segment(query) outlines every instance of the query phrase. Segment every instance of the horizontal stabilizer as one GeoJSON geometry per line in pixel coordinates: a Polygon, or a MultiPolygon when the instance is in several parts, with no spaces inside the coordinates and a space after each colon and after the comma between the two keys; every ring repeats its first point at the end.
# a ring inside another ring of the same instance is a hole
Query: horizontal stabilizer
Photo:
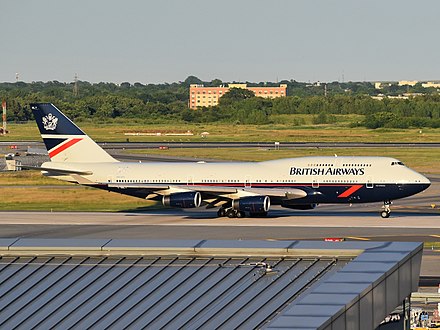
{"type": "Polygon", "coordinates": [[[62,169],[43,167],[39,167],[23,165],[19,165],[21,166],[16,166],[24,169],[37,170],[51,172],[59,174],[65,174],[69,175],[70,174],[87,175],[91,175],[94,173],[90,171],[82,171],[76,170],[62,169]]]}

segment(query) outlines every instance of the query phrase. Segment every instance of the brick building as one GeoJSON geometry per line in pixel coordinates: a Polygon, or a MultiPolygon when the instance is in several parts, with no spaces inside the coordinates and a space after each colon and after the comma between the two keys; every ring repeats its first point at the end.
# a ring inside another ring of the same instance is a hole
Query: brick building
{"type": "Polygon", "coordinates": [[[230,88],[241,88],[251,90],[257,97],[270,98],[285,97],[286,93],[287,85],[281,83],[279,87],[249,87],[245,84],[229,84],[228,87],[223,86],[217,87],[205,87],[202,85],[193,84],[190,85],[189,106],[190,109],[196,109],[199,107],[208,107],[217,105],[219,102],[219,98],[223,96],[230,88]]]}

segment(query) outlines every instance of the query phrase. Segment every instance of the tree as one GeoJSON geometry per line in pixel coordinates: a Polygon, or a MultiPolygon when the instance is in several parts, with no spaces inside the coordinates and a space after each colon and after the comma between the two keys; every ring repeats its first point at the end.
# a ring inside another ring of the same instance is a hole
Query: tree
{"type": "Polygon", "coordinates": [[[398,119],[398,118],[394,113],[388,112],[380,112],[368,115],[367,115],[363,123],[363,125],[369,128],[375,129],[381,127],[392,127],[394,122],[395,123],[398,119]]]}
{"type": "Polygon", "coordinates": [[[230,104],[255,97],[255,93],[247,89],[239,88],[230,88],[219,100],[220,105],[226,105],[230,104]]]}
{"type": "Polygon", "coordinates": [[[219,79],[213,79],[209,84],[209,86],[216,87],[217,87],[223,84],[223,82],[219,79]]]}
{"type": "Polygon", "coordinates": [[[203,84],[203,81],[198,78],[194,76],[189,76],[184,80],[183,84],[189,87],[192,84],[203,84]]]}

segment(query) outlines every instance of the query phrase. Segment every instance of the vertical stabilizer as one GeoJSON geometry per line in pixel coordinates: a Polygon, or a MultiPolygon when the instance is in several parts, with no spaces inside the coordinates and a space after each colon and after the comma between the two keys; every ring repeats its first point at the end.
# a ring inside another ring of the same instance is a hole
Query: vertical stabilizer
{"type": "Polygon", "coordinates": [[[83,163],[90,162],[115,162],[117,161],[98,145],[58,109],[53,104],[47,103],[35,103],[30,105],[42,137],[47,149],[51,161],[58,162],[79,162],[83,163]]]}

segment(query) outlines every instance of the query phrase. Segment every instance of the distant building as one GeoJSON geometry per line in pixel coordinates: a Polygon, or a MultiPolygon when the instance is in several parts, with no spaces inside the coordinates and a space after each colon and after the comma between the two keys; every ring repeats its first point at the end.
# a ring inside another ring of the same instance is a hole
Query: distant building
{"type": "MultiPolygon", "coordinates": [[[[402,86],[410,86],[412,87],[421,82],[416,80],[412,81],[402,80],[404,81],[392,82],[376,82],[374,83],[375,89],[382,89],[383,87],[395,85],[402,86]]],[[[440,81],[429,81],[427,82],[422,82],[422,84],[421,84],[423,88],[440,88],[440,81]]]]}
{"type": "Polygon", "coordinates": [[[440,88],[440,82],[425,82],[427,83],[422,83],[422,87],[427,88],[440,88]]]}
{"type": "Polygon", "coordinates": [[[417,81],[409,81],[403,80],[405,81],[400,81],[398,82],[398,86],[414,86],[419,82],[417,81]]]}
{"type": "Polygon", "coordinates": [[[411,95],[406,95],[408,94],[403,95],[393,96],[381,94],[380,94],[376,96],[371,96],[371,98],[377,100],[390,99],[409,99],[411,95]]]}
{"type": "Polygon", "coordinates": [[[392,86],[392,83],[390,82],[376,82],[374,83],[375,89],[382,89],[384,87],[388,87],[392,86]]]}
{"type": "Polygon", "coordinates": [[[193,84],[190,85],[189,106],[190,109],[196,109],[199,107],[208,107],[217,105],[219,102],[219,98],[223,96],[231,88],[241,88],[249,90],[254,92],[255,96],[260,97],[267,98],[271,98],[286,97],[287,84],[282,84],[278,87],[248,87],[247,84],[229,84],[228,87],[223,86],[217,87],[204,87],[203,85],[193,84]]]}

